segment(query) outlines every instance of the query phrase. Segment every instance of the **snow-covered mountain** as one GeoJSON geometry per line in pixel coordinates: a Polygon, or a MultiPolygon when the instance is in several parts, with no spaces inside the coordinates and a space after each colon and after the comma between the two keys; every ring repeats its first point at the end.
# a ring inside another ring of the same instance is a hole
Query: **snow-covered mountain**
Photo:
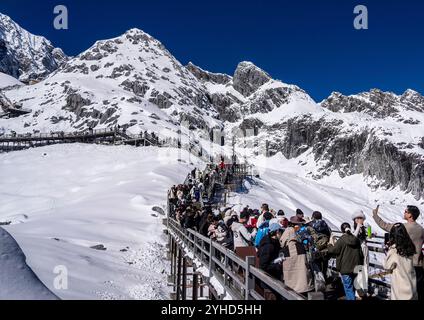
{"type": "MultiPolygon", "coordinates": [[[[231,152],[232,137],[249,129],[254,133],[252,137],[236,140],[236,149],[253,161],[257,155],[265,152],[269,156],[280,153],[287,159],[298,159],[299,165],[309,169],[308,177],[321,180],[335,172],[343,177],[361,173],[370,186],[388,188],[400,187],[402,191],[410,192],[418,199],[424,196],[424,97],[411,89],[399,96],[393,93],[375,90],[350,96],[335,93],[320,103],[316,103],[302,88],[274,79],[266,72],[250,62],[242,62],[237,66],[233,75],[209,72],[191,63],[184,67],[158,40],[138,29],[132,29],[115,38],[96,42],[92,47],[65,63],[44,80],[33,85],[3,89],[3,95],[12,103],[18,103],[33,112],[14,119],[0,119],[0,127],[18,132],[83,130],[89,127],[97,129],[120,125],[135,133],[146,130],[158,132],[163,136],[176,136],[182,122],[188,122],[190,128],[196,130],[195,137],[201,130],[223,129],[226,134],[226,146],[221,152],[231,152]]],[[[209,143],[208,138],[203,137],[202,144],[209,143]]]]}
{"type": "Polygon", "coordinates": [[[0,71],[16,78],[23,82],[37,81],[43,79],[66,61],[67,57],[61,49],[53,47],[51,43],[45,38],[41,36],[37,36],[30,33],[22,28],[9,17],[0,12],[0,71]]]}
{"type": "Polygon", "coordinates": [[[181,121],[189,121],[197,128],[209,130],[221,125],[217,111],[207,97],[205,89],[197,79],[169,53],[159,41],[139,29],[132,29],[117,38],[97,42],[90,48],[65,64],[44,81],[37,84],[5,92],[9,99],[16,102],[21,102],[23,106],[33,110],[33,113],[9,125],[18,131],[25,127],[25,131],[70,130],[114,126],[118,124],[130,127],[136,133],[146,129],[156,131],[161,128],[176,132],[181,121]]]}

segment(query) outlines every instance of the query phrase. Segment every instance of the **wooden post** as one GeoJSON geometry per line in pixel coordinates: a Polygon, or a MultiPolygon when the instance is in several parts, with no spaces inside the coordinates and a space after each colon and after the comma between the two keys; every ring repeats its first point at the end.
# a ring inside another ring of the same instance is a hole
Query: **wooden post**
{"type": "Polygon", "coordinates": [[[171,264],[170,268],[172,280],[175,276],[173,273],[174,265],[173,267],[174,261],[174,246],[173,242],[175,241],[173,239],[170,235],[170,249],[169,247],[170,253],[170,259],[171,264]]]}
{"type": "Polygon", "coordinates": [[[174,238],[174,253],[173,258],[174,262],[173,263],[173,272],[172,270],[173,276],[173,281],[174,287],[173,285],[174,293],[176,290],[177,272],[177,255],[178,253],[177,248],[177,244],[174,238]]]}
{"type": "Polygon", "coordinates": [[[182,252],[180,248],[178,251],[178,265],[177,269],[176,290],[176,300],[180,300],[181,290],[181,285],[180,287],[181,279],[181,268],[182,252]]]}
{"type": "Polygon", "coordinates": [[[213,243],[212,239],[210,239],[209,244],[210,248],[209,255],[209,280],[212,276],[212,271],[214,266],[213,259],[212,259],[215,253],[215,251],[213,247],[213,243]]]}
{"type": "Polygon", "coordinates": [[[187,262],[186,257],[183,257],[182,262],[183,260],[182,273],[182,299],[180,300],[186,300],[187,286],[187,262]]]}
{"type": "Polygon", "coordinates": [[[197,300],[198,298],[198,276],[197,272],[193,272],[193,279],[192,294],[192,298],[193,300],[197,300]]]}
{"type": "Polygon", "coordinates": [[[247,256],[245,260],[246,261],[245,268],[246,266],[245,279],[245,300],[249,300],[250,292],[250,290],[254,290],[255,286],[255,281],[254,277],[250,276],[250,266],[255,265],[255,259],[257,259],[253,256],[247,256]]]}
{"type": "Polygon", "coordinates": [[[203,278],[204,277],[200,276],[200,297],[203,297],[203,286],[204,288],[203,278]]]}

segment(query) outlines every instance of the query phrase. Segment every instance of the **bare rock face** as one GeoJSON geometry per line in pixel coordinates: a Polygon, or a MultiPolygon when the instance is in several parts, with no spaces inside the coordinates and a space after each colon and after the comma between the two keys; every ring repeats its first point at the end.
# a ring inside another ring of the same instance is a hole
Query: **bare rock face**
{"type": "Polygon", "coordinates": [[[81,95],[76,93],[73,93],[66,97],[66,105],[62,108],[65,110],[71,111],[77,115],[77,117],[82,117],[84,113],[85,109],[84,108],[85,106],[89,106],[92,102],[88,99],[84,99],[81,95]]]}
{"type": "Polygon", "coordinates": [[[389,92],[384,92],[378,89],[374,89],[369,92],[361,93],[357,95],[347,96],[337,92],[333,93],[330,97],[324,100],[320,105],[332,111],[344,113],[359,112],[365,113],[377,118],[385,118],[391,116],[398,116],[400,120],[404,121],[402,111],[409,110],[424,112],[424,97],[412,90],[407,90],[403,95],[399,96],[389,92]]]}
{"type": "Polygon", "coordinates": [[[197,79],[203,82],[211,82],[217,84],[224,84],[224,85],[229,83],[232,81],[231,77],[225,74],[208,72],[204,70],[190,62],[189,63],[186,67],[197,79]]]}
{"type": "Polygon", "coordinates": [[[68,59],[61,49],[53,47],[51,43],[43,37],[34,35],[23,29],[6,15],[0,13],[0,72],[8,74],[18,79],[23,82],[27,83],[31,81],[40,81],[64,64],[68,59]]]}
{"type": "Polygon", "coordinates": [[[295,92],[295,89],[288,87],[278,87],[276,88],[268,89],[263,91],[254,93],[250,98],[249,101],[242,106],[243,111],[248,114],[261,113],[267,113],[282,105],[289,103],[291,94],[295,92]]]}
{"type": "Polygon", "coordinates": [[[417,199],[424,197],[424,155],[412,152],[407,144],[396,144],[386,138],[377,130],[368,129],[364,130],[347,130],[342,120],[328,118],[324,116],[320,118],[316,118],[307,115],[296,117],[272,126],[262,126],[261,131],[266,130],[269,137],[274,137],[269,140],[271,155],[281,151],[286,158],[295,158],[308,150],[312,150],[315,162],[320,165],[318,174],[312,176],[318,179],[336,170],[341,177],[357,174],[363,174],[368,177],[376,178],[380,187],[388,188],[399,187],[406,192],[410,192],[415,195],[417,199]]]}
{"type": "Polygon", "coordinates": [[[265,72],[250,62],[242,62],[238,64],[238,65],[233,78],[233,84],[234,88],[244,96],[248,96],[257,90],[261,86],[267,82],[271,80],[270,76],[265,72]]]}
{"type": "Polygon", "coordinates": [[[235,122],[240,119],[241,116],[239,104],[242,102],[235,97],[229,94],[214,93],[209,95],[209,99],[211,102],[211,104],[215,106],[219,114],[221,120],[231,122],[235,122]]]}
{"type": "Polygon", "coordinates": [[[424,97],[419,93],[413,90],[409,89],[410,90],[406,90],[400,98],[399,101],[407,108],[405,109],[417,111],[424,112],[424,97]]]}

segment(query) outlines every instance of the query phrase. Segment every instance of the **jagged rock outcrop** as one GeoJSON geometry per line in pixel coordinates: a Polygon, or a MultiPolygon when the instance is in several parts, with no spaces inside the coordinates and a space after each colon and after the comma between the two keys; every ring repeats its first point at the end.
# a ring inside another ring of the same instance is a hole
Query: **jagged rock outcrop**
{"type": "Polygon", "coordinates": [[[211,82],[217,84],[221,84],[225,85],[230,83],[233,79],[231,77],[225,74],[208,72],[195,65],[191,62],[189,62],[187,66],[186,65],[187,70],[191,72],[197,79],[203,82],[211,82]]]}
{"type": "Polygon", "coordinates": [[[64,64],[68,58],[61,49],[53,47],[51,43],[43,37],[34,35],[23,29],[6,15],[0,13],[0,72],[8,74],[18,79],[23,82],[37,81],[41,80],[64,64]]]}
{"type": "Polygon", "coordinates": [[[378,89],[373,89],[369,92],[361,93],[357,95],[347,96],[337,92],[332,93],[330,97],[321,102],[321,106],[335,112],[349,113],[354,112],[362,112],[377,118],[385,118],[391,116],[396,116],[404,121],[402,111],[408,110],[424,112],[424,97],[412,90],[407,90],[403,95],[398,96],[390,92],[384,92],[378,89]]]}
{"type": "Polygon", "coordinates": [[[233,84],[234,88],[244,96],[248,96],[255,91],[261,86],[267,82],[271,80],[270,76],[265,72],[250,62],[245,61],[238,64],[235,72],[233,78],[233,84]]]}

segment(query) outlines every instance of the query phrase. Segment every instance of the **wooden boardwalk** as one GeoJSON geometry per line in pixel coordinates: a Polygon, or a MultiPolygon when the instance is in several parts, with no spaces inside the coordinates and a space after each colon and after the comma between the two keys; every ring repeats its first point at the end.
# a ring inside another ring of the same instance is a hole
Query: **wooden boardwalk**
{"type": "Polygon", "coordinates": [[[156,146],[161,145],[161,141],[153,136],[146,137],[139,135],[133,135],[125,132],[125,130],[112,128],[110,129],[90,130],[79,132],[73,132],[69,133],[61,132],[57,132],[33,134],[18,134],[0,135],[0,152],[7,152],[21,150],[30,148],[62,143],[86,143],[109,144],[125,144],[139,146],[156,146]]]}

